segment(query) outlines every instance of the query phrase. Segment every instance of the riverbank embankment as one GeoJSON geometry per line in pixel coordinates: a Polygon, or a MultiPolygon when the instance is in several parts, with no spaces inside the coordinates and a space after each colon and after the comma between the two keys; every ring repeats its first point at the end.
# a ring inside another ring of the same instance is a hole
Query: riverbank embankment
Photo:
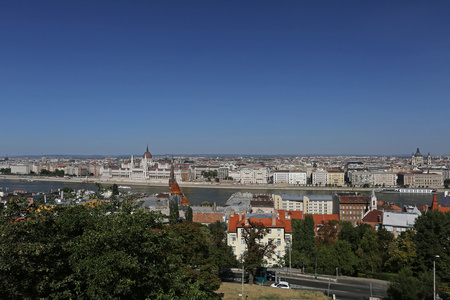
{"type": "MultiPolygon", "coordinates": [[[[240,190],[244,189],[251,190],[260,190],[264,189],[271,190],[284,190],[317,191],[346,192],[370,192],[373,188],[351,187],[336,187],[314,186],[287,185],[265,184],[248,184],[212,182],[202,181],[204,182],[178,182],[180,187],[221,189],[235,189],[240,190]]],[[[112,185],[112,184],[137,186],[166,187],[168,183],[164,181],[150,181],[122,179],[116,178],[112,179],[108,179],[88,177],[56,177],[40,176],[36,175],[32,176],[20,175],[0,175],[0,179],[28,181],[49,181],[56,182],[79,183],[99,183],[103,185],[112,185]]],[[[443,188],[436,188],[437,192],[442,192],[447,189],[443,188]]]]}

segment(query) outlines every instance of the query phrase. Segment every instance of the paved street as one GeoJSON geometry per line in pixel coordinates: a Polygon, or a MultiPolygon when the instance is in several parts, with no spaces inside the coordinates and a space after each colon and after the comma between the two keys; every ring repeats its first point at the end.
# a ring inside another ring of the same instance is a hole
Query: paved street
{"type": "Polygon", "coordinates": [[[339,277],[337,281],[335,276],[328,277],[324,276],[320,276],[316,279],[310,275],[292,274],[284,275],[283,273],[279,273],[282,279],[288,281],[293,289],[320,291],[331,297],[334,294],[338,300],[360,300],[369,299],[370,296],[382,299],[386,297],[387,286],[387,282],[376,280],[360,278],[343,277],[339,277]],[[372,286],[372,294],[371,291],[371,284],[372,286]]]}

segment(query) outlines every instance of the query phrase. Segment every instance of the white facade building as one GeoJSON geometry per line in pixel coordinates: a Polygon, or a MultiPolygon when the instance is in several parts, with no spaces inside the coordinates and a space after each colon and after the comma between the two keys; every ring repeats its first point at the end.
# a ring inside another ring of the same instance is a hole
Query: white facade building
{"type": "Polygon", "coordinates": [[[30,174],[30,166],[28,165],[11,165],[11,173],[14,174],[30,174]]]}
{"type": "Polygon", "coordinates": [[[302,186],[307,184],[307,176],[306,172],[290,172],[289,175],[289,184],[292,185],[302,185],[302,186]]]}
{"type": "Polygon", "coordinates": [[[325,170],[317,170],[312,172],[312,183],[313,185],[324,186],[327,184],[328,174],[329,173],[325,170]]]}
{"type": "Polygon", "coordinates": [[[332,195],[305,195],[303,198],[304,210],[303,210],[305,214],[333,214],[333,199],[332,195]]]}

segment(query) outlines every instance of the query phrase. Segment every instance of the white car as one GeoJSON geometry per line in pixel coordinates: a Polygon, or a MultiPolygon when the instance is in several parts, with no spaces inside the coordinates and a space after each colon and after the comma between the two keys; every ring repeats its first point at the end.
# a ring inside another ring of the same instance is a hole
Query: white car
{"type": "Polygon", "coordinates": [[[274,283],[270,286],[272,287],[279,288],[287,289],[290,289],[290,284],[288,282],[284,281],[279,281],[281,282],[274,283]]]}

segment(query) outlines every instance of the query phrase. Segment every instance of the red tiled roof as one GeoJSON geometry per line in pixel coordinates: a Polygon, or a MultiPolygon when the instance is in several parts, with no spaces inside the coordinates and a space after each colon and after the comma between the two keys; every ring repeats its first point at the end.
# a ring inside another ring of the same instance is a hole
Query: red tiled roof
{"type": "Polygon", "coordinates": [[[368,223],[381,224],[382,222],[382,211],[376,210],[374,210],[370,212],[362,219],[362,223],[368,223]]]}
{"type": "Polygon", "coordinates": [[[330,221],[334,220],[339,221],[339,216],[336,214],[321,214],[323,215],[316,214],[311,215],[313,216],[315,225],[315,229],[317,230],[317,226],[323,224],[327,223],[330,221]]]}
{"type": "Polygon", "coordinates": [[[193,222],[208,224],[213,223],[217,221],[222,221],[224,216],[224,213],[193,213],[193,222]]]}
{"type": "MultiPolygon", "coordinates": [[[[280,216],[275,218],[275,226],[272,225],[273,218],[249,218],[249,221],[253,222],[262,223],[265,227],[270,228],[284,228],[286,233],[287,232],[291,232],[291,224],[290,220],[286,220],[284,217],[284,212],[282,217],[281,213],[280,216]]],[[[230,216],[228,227],[228,231],[230,232],[234,232],[236,231],[238,227],[247,227],[250,225],[245,225],[245,215],[243,216],[241,221],[239,221],[239,214],[236,214],[232,217],[230,216]]]]}
{"type": "MultiPolygon", "coordinates": [[[[324,224],[330,221],[335,220],[339,221],[339,215],[335,214],[312,214],[314,221],[316,231],[318,225],[324,224]]],[[[303,212],[299,211],[287,211],[290,215],[290,219],[304,219],[304,217],[303,212]]],[[[284,210],[280,210],[278,211],[281,217],[282,213],[281,213],[282,211],[284,216],[284,210]]]]}

